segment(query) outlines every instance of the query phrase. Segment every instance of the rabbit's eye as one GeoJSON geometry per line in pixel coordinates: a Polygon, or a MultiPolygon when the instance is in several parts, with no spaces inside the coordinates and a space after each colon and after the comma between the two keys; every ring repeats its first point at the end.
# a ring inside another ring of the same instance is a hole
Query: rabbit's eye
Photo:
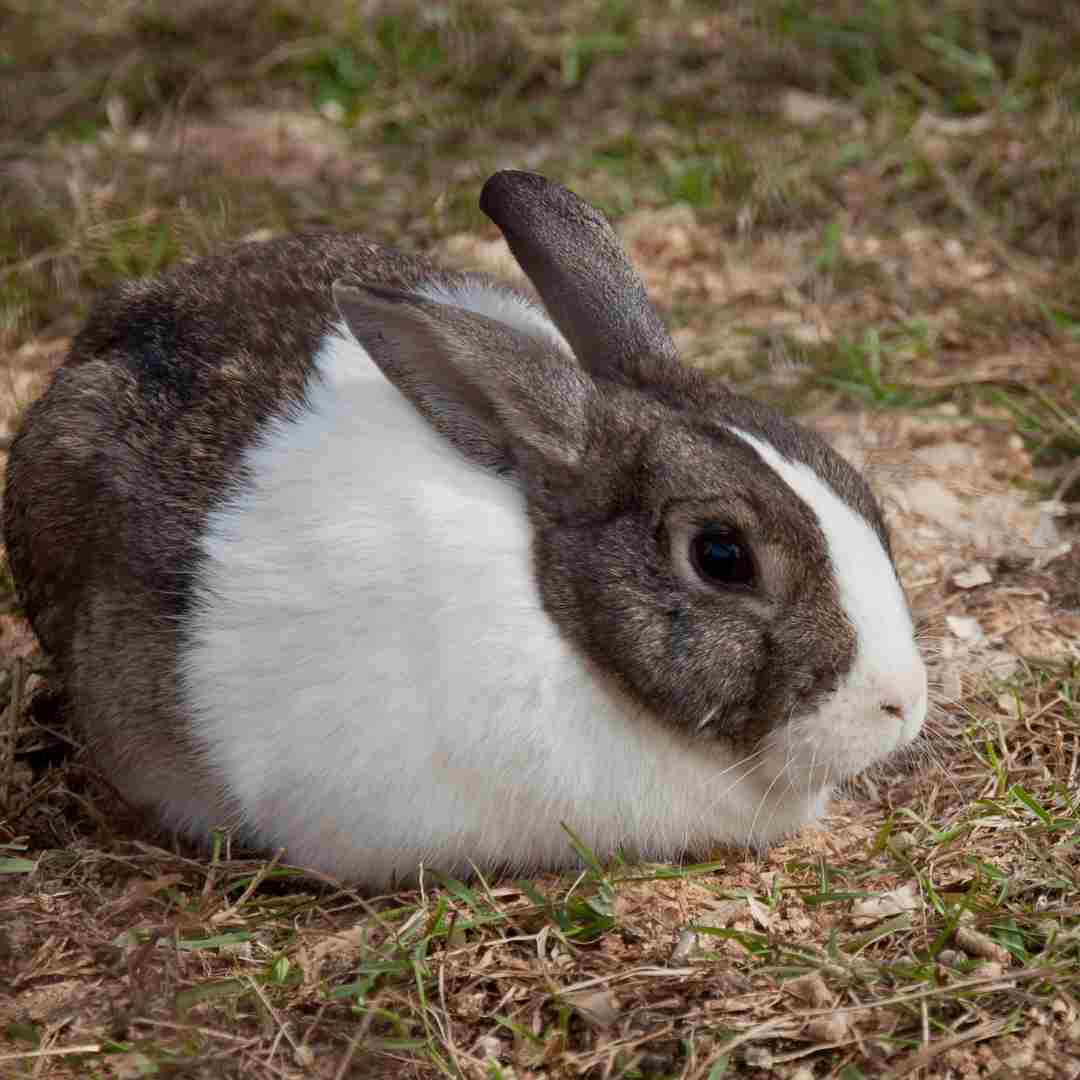
{"type": "Polygon", "coordinates": [[[709,584],[730,585],[742,585],[750,583],[755,575],[754,563],[748,547],[735,530],[724,528],[706,529],[698,534],[691,541],[691,558],[694,568],[700,577],[709,584]]]}

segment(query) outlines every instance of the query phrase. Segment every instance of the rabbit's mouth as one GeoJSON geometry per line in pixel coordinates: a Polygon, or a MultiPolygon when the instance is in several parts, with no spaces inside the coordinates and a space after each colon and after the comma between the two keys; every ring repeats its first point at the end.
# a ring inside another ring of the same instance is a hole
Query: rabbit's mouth
{"type": "Polygon", "coordinates": [[[878,700],[871,706],[851,701],[851,695],[838,691],[823,708],[790,722],[771,734],[762,742],[768,764],[762,771],[770,775],[769,782],[780,786],[786,783],[806,794],[830,789],[913,742],[924,726],[928,701],[924,671],[921,686],[916,679],[907,697],[898,701],[878,700]]]}
{"type": "Polygon", "coordinates": [[[845,781],[913,742],[921,728],[926,709],[925,696],[904,717],[886,713],[869,723],[865,717],[857,721],[849,713],[844,721],[828,709],[793,721],[770,733],[732,769],[742,777],[743,839],[751,847],[762,849],[823,815],[834,790],[845,781]]]}

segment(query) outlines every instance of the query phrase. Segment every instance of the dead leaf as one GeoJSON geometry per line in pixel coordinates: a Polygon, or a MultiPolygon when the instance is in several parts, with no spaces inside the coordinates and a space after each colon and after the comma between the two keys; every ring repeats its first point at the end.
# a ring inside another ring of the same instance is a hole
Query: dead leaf
{"type": "Polygon", "coordinates": [[[729,899],[718,903],[694,922],[701,926],[719,928],[724,928],[732,924],[745,910],[747,902],[743,899],[729,899]]]}
{"type": "Polygon", "coordinates": [[[986,566],[980,563],[976,563],[967,568],[952,575],[951,581],[958,589],[969,590],[992,582],[992,576],[986,566]]]}
{"type": "Polygon", "coordinates": [[[783,989],[793,995],[801,1001],[814,1008],[824,1008],[833,1006],[835,999],[820,974],[815,972],[783,983],[783,989]]]}
{"type": "Polygon", "coordinates": [[[969,926],[960,925],[955,931],[954,938],[957,945],[969,955],[997,963],[1003,968],[1009,965],[1011,961],[1011,954],[1002,946],[981,932],[969,926]]]}
{"type": "Polygon", "coordinates": [[[768,930],[771,923],[772,913],[768,907],[760,901],[752,897],[747,900],[751,916],[756,924],[763,930],[768,930]]]}
{"type": "Polygon", "coordinates": [[[119,1080],[136,1080],[157,1071],[151,1059],[144,1053],[137,1051],[110,1054],[108,1058],[110,1073],[119,1080]]]}
{"type": "Polygon", "coordinates": [[[953,635],[960,640],[973,645],[985,639],[985,634],[978,620],[970,616],[946,615],[945,621],[953,635]]]}
{"type": "Polygon", "coordinates": [[[321,938],[309,947],[301,947],[300,966],[303,973],[305,985],[313,986],[318,984],[321,968],[326,960],[334,957],[343,956],[353,957],[363,949],[366,938],[366,930],[362,924],[341,932],[321,938]]]}
{"type": "Polygon", "coordinates": [[[151,897],[164,890],[180,884],[183,880],[182,874],[167,874],[148,880],[138,880],[129,885],[121,897],[101,907],[101,914],[113,917],[138,906],[151,897]]]}
{"type": "Polygon", "coordinates": [[[561,1000],[573,1008],[593,1027],[603,1029],[613,1026],[619,1015],[618,999],[611,990],[602,989],[568,993],[561,995],[561,1000]]]}
{"type": "Polygon", "coordinates": [[[816,1017],[808,1022],[805,1029],[805,1034],[815,1041],[823,1043],[833,1043],[842,1041],[848,1036],[850,1024],[847,1014],[840,1013],[835,1015],[816,1017]]]}
{"type": "Polygon", "coordinates": [[[856,927],[867,927],[894,916],[921,909],[922,901],[917,885],[912,881],[898,888],[877,896],[855,901],[852,907],[851,915],[852,921],[856,927]]]}

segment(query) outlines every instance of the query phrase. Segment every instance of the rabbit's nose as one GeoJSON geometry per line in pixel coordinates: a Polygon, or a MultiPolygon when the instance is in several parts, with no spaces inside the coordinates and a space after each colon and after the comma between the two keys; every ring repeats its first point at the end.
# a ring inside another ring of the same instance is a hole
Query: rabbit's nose
{"type": "Polygon", "coordinates": [[[882,695],[879,701],[879,709],[883,716],[900,721],[904,729],[909,732],[909,738],[917,733],[921,728],[925,718],[927,707],[927,698],[925,676],[923,676],[922,686],[912,687],[910,691],[890,692],[882,695]]]}

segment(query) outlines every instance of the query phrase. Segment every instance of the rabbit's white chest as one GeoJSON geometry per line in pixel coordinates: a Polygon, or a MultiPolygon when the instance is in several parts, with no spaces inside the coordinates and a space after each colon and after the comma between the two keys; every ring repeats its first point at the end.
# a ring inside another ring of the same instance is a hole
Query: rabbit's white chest
{"type": "MultiPolygon", "coordinates": [[[[819,811],[822,797],[762,814],[759,799],[737,762],[700,752],[646,716],[637,715],[605,690],[558,633],[542,608],[531,569],[530,533],[520,496],[511,485],[461,459],[427,426],[352,340],[332,337],[320,355],[321,382],[312,386],[310,413],[273,426],[247,460],[254,484],[209,520],[196,605],[181,663],[183,694],[204,748],[262,843],[340,873],[375,879],[413,871],[419,861],[454,869],[489,859],[525,866],[572,859],[562,821],[602,852],[625,845],[643,854],[673,854],[690,842],[746,835],[756,814],[769,833],[786,830],[819,811]]],[[[202,807],[171,807],[173,819],[209,829],[202,807]]]]}

